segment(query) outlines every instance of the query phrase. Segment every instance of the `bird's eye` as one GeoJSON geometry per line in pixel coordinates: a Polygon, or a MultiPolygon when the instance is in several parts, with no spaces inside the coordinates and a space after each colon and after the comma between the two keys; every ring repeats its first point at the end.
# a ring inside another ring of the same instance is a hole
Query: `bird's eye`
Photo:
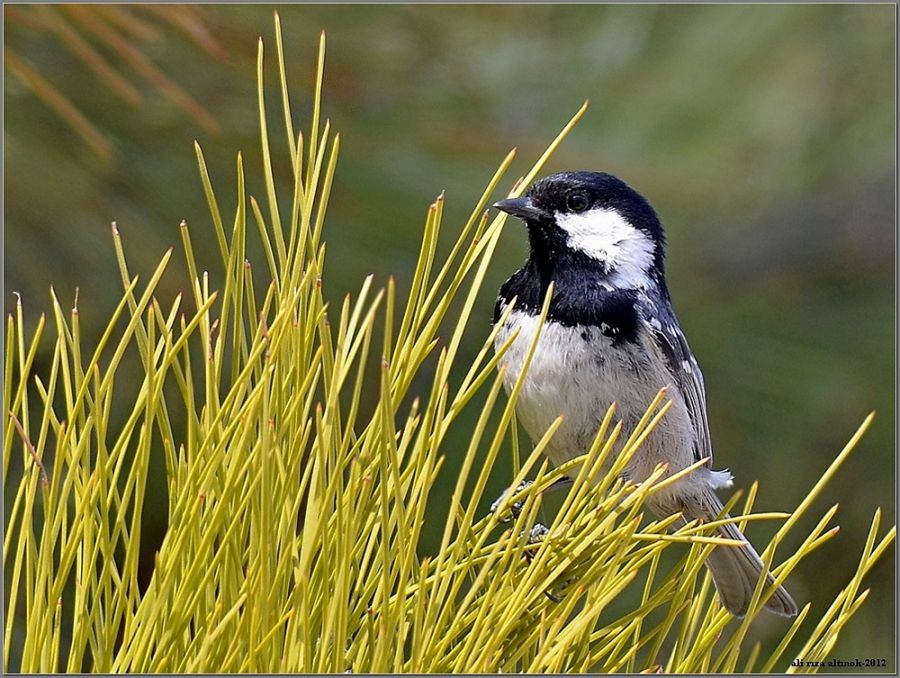
{"type": "Polygon", "coordinates": [[[589,205],[589,201],[586,195],[582,193],[572,193],[567,198],[567,206],[569,210],[576,213],[585,211],[589,205]]]}

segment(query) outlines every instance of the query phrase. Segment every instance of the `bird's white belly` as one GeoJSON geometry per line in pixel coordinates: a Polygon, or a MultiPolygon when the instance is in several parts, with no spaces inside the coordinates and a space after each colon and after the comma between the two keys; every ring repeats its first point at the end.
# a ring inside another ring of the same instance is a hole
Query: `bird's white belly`
{"type": "MultiPolygon", "coordinates": [[[[534,441],[539,440],[558,417],[563,416],[564,420],[545,451],[553,464],[558,465],[589,450],[609,406],[616,402],[615,420],[624,422],[620,441],[625,441],[660,389],[672,385],[664,360],[653,352],[658,351],[648,340],[636,344],[622,341],[617,345],[597,327],[568,327],[552,321],[546,321],[532,361],[524,380],[517,404],[517,414],[523,426],[534,441]]],[[[669,395],[674,401],[672,407],[632,460],[627,473],[633,480],[640,481],[650,473],[658,463],[669,463],[669,473],[693,464],[693,434],[688,413],[677,389],[670,388],[669,395]]],[[[499,349],[518,328],[519,333],[501,362],[506,365],[505,386],[509,392],[518,379],[538,325],[537,317],[516,310],[498,333],[494,348],[499,349]]]]}

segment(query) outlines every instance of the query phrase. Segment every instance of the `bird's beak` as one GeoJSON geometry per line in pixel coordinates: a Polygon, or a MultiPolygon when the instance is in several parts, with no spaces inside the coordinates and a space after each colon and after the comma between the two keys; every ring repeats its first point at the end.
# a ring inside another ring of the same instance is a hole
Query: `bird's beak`
{"type": "Polygon", "coordinates": [[[530,197],[521,197],[505,199],[494,203],[494,207],[513,216],[520,218],[526,221],[540,221],[545,220],[550,217],[546,212],[535,205],[530,197]]]}

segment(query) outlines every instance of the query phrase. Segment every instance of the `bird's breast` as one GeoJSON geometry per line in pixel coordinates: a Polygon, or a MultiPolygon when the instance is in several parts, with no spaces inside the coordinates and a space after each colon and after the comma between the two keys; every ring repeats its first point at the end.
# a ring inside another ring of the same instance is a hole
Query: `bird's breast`
{"type": "MultiPolygon", "coordinates": [[[[544,325],[531,363],[524,378],[516,407],[519,420],[532,439],[538,441],[559,416],[565,418],[547,448],[547,454],[556,465],[588,451],[610,405],[616,403],[616,420],[622,419],[625,438],[640,419],[661,387],[671,385],[671,378],[655,346],[639,333],[630,341],[619,341],[600,326],[569,325],[547,319],[544,325]]],[[[495,340],[495,349],[499,350],[514,334],[518,333],[501,362],[506,368],[504,379],[506,390],[510,391],[522,372],[528,352],[539,326],[539,317],[516,309],[500,329],[495,340]]],[[[690,426],[682,403],[676,402],[668,422],[655,436],[689,463],[691,458],[690,426]]],[[[670,461],[665,452],[648,450],[645,461],[651,466],[657,461],[670,461]]]]}

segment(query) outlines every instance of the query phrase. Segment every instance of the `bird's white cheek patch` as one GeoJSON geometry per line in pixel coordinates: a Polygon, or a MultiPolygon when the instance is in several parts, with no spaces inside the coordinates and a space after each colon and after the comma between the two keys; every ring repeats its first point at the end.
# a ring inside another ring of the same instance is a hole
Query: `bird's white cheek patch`
{"type": "Polygon", "coordinates": [[[653,264],[655,252],[654,242],[642,231],[634,227],[617,211],[609,209],[597,209],[578,214],[556,213],[556,222],[568,235],[567,245],[605,264],[610,271],[610,280],[617,287],[639,288],[644,286],[647,273],[653,264]]]}

